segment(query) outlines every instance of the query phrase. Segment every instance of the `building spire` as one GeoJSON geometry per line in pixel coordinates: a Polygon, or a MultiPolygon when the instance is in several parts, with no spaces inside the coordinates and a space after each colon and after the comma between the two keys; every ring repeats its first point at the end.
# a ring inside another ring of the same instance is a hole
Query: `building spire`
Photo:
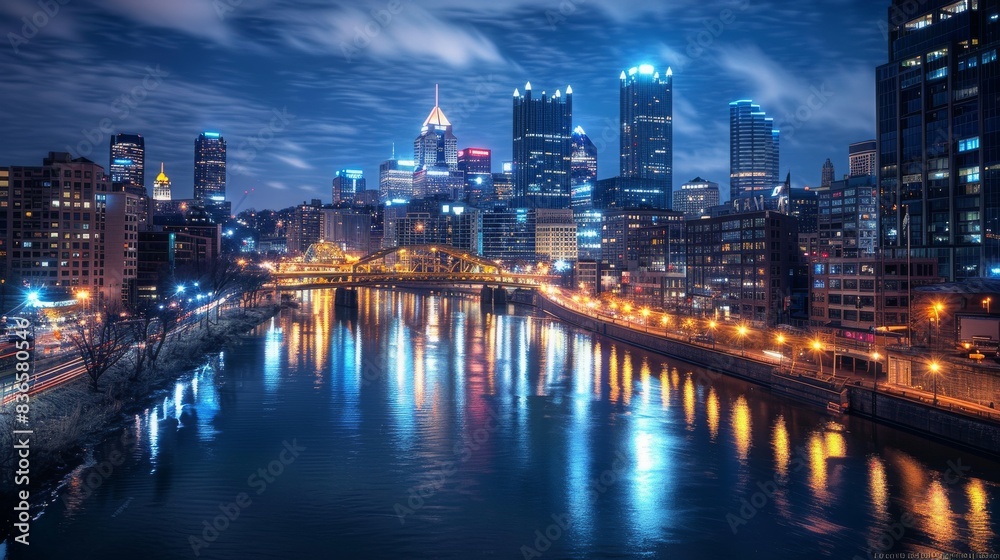
{"type": "Polygon", "coordinates": [[[435,107],[439,107],[439,85],[435,83],[435,107]]]}

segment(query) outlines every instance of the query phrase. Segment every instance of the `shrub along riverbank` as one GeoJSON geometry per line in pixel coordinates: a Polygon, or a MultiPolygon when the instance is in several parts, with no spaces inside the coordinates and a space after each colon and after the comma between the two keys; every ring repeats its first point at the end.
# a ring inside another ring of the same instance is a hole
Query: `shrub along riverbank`
{"type": "MultiPolygon", "coordinates": [[[[133,364],[123,359],[100,378],[100,391],[95,391],[86,375],[40,394],[31,396],[28,428],[19,424],[16,429],[33,429],[30,440],[30,487],[37,489],[67,470],[72,463],[76,462],[87,445],[98,441],[129,415],[143,409],[153,393],[164,388],[181,375],[202,363],[207,354],[217,351],[277,313],[277,305],[253,308],[233,308],[223,311],[217,320],[200,322],[169,333],[159,358],[136,378],[133,364]]],[[[14,415],[12,410],[0,415],[0,472],[12,473],[16,464],[13,445],[14,415]]],[[[13,503],[14,481],[12,476],[4,476],[0,483],[0,497],[4,503],[13,503]]],[[[11,525],[4,523],[4,531],[11,525]]]]}

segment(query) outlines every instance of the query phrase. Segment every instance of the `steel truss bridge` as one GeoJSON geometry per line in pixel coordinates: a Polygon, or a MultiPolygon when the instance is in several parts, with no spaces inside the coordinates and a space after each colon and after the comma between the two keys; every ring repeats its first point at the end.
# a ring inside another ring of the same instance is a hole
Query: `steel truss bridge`
{"type": "Polygon", "coordinates": [[[498,264],[458,248],[444,245],[421,245],[383,249],[353,262],[330,243],[319,243],[310,247],[301,261],[283,262],[272,271],[273,287],[278,290],[294,290],[331,287],[398,286],[458,286],[485,285],[513,288],[534,289],[546,284],[555,282],[556,278],[548,275],[515,273],[505,270],[498,264]]]}

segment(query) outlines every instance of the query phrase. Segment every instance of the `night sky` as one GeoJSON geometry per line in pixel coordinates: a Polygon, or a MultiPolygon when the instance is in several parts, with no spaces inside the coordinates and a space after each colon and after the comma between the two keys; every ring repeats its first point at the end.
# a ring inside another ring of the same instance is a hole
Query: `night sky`
{"type": "Polygon", "coordinates": [[[460,148],[478,146],[494,149],[494,171],[511,155],[511,95],[530,80],[535,92],[574,89],[574,125],[582,126],[599,147],[599,176],[618,174],[618,76],[622,70],[645,62],[674,70],[674,187],[698,175],[717,182],[729,193],[729,101],[751,98],[773,117],[782,131],[781,176],[791,170],[794,186],[819,184],[822,162],[831,157],[839,175],[847,172],[847,144],[874,137],[874,71],[886,58],[885,20],[889,0],[826,0],[822,2],[735,0],[630,1],[626,0],[463,0],[323,2],[264,0],[50,0],[60,11],[48,18],[35,0],[2,0],[0,10],[4,43],[0,57],[0,105],[3,109],[0,165],[39,165],[48,151],[68,151],[108,165],[108,136],[98,126],[146,136],[148,189],[163,160],[177,199],[192,196],[194,140],[202,130],[221,131],[229,146],[229,198],[237,202],[245,188],[256,190],[240,209],[285,207],[312,198],[330,201],[330,182],[337,168],[363,168],[370,188],[377,188],[378,162],[389,157],[394,142],[399,158],[411,157],[413,140],[434,103],[434,83],[441,84],[441,107],[454,125],[460,148]],[[20,18],[46,23],[33,34],[20,18]]]}

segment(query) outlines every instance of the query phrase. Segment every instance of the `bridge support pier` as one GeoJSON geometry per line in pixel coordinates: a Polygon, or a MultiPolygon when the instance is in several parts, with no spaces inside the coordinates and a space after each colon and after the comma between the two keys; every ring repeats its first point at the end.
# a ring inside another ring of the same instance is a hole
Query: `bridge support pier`
{"type": "Polygon", "coordinates": [[[506,306],[508,302],[508,295],[506,290],[501,285],[493,289],[493,306],[506,306]]]}
{"type": "Polygon", "coordinates": [[[335,292],[335,306],[354,309],[358,308],[358,294],[356,289],[350,288],[337,288],[335,292]]]}
{"type": "Polygon", "coordinates": [[[482,306],[487,307],[492,307],[493,303],[494,295],[494,290],[492,287],[484,285],[481,290],[480,295],[480,302],[482,306]]]}

